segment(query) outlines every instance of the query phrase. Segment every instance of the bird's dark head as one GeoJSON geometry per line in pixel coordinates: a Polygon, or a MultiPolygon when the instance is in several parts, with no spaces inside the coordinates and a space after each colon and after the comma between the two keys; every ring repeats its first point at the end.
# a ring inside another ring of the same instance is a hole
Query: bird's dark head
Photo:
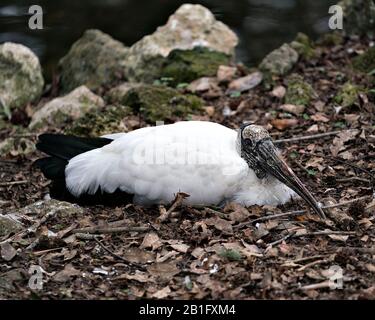
{"type": "Polygon", "coordinates": [[[239,136],[241,152],[241,156],[255,173],[259,179],[267,178],[267,175],[271,175],[292,189],[306,201],[321,217],[325,217],[324,213],[310,192],[306,188],[292,170],[282,158],[278,150],[273,143],[271,137],[266,129],[260,126],[252,124],[245,124],[240,127],[239,136]]]}

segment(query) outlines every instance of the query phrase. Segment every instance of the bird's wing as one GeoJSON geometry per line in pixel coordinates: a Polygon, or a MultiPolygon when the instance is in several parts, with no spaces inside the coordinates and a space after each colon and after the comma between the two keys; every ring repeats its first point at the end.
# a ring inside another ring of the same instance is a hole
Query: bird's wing
{"type": "Polygon", "coordinates": [[[193,204],[215,204],[232,195],[236,189],[239,179],[245,175],[248,167],[236,150],[236,131],[214,123],[189,121],[191,122],[180,122],[176,124],[139,129],[120,137],[104,147],[81,154],[70,160],[66,170],[66,180],[68,189],[76,195],[86,192],[93,193],[100,187],[102,191],[113,192],[118,188],[129,193],[135,194],[141,201],[149,202],[158,201],[171,202],[177,192],[184,192],[190,195],[187,202],[193,204]]]}

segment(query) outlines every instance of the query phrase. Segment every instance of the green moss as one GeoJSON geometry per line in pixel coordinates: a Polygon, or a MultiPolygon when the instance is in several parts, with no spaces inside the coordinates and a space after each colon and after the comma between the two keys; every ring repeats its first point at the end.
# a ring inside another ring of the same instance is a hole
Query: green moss
{"type": "Polygon", "coordinates": [[[190,82],[198,78],[205,76],[215,76],[220,65],[228,65],[230,61],[230,57],[223,53],[209,50],[206,48],[198,47],[191,50],[183,50],[177,49],[172,51],[168,56],[164,62],[161,70],[160,77],[169,78],[173,78],[173,85],[177,85],[179,83],[190,82]]]}
{"type": "Polygon", "coordinates": [[[203,101],[198,97],[191,95],[184,95],[178,92],[177,90],[163,86],[149,85],[144,85],[130,90],[125,96],[122,102],[122,104],[130,106],[135,112],[140,112],[145,117],[146,121],[153,123],[157,121],[169,119],[174,116],[183,117],[190,113],[200,110],[203,105],[203,101]]]}
{"type": "Polygon", "coordinates": [[[330,32],[325,34],[321,36],[317,42],[319,45],[326,46],[334,46],[342,44],[344,40],[343,37],[342,33],[341,33],[337,31],[333,31],[335,32],[330,32]]]}
{"type": "Polygon", "coordinates": [[[241,253],[235,250],[231,249],[224,249],[218,254],[222,257],[227,259],[231,261],[238,261],[242,259],[242,257],[241,253]]]}
{"type": "Polygon", "coordinates": [[[116,106],[110,105],[101,110],[96,110],[95,112],[89,113],[84,116],[76,121],[65,129],[65,133],[74,135],[83,136],[90,136],[95,137],[116,132],[120,132],[124,130],[123,119],[132,113],[130,107],[120,106],[116,106]]]}
{"type": "Polygon", "coordinates": [[[296,74],[292,74],[292,75],[288,77],[288,84],[287,91],[285,97],[285,103],[290,104],[307,106],[311,100],[316,94],[314,90],[310,84],[304,81],[303,77],[296,74]]]}
{"type": "Polygon", "coordinates": [[[375,47],[373,47],[369,49],[363,54],[354,58],[352,62],[353,62],[353,66],[355,69],[364,73],[371,74],[375,74],[375,47]]]}
{"type": "Polygon", "coordinates": [[[363,90],[362,88],[356,85],[350,84],[352,83],[347,82],[342,86],[337,94],[334,99],[334,101],[344,107],[348,107],[359,103],[358,98],[359,92],[360,94],[363,90]]]}
{"type": "Polygon", "coordinates": [[[316,50],[315,50],[313,41],[305,34],[303,33],[298,33],[294,41],[291,42],[290,46],[295,50],[299,53],[298,54],[306,59],[310,59],[316,57],[317,55],[316,50]]]}

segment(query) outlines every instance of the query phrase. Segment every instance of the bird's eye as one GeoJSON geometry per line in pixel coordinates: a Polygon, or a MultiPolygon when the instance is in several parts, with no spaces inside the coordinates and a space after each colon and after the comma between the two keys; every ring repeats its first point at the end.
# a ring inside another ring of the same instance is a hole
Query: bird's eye
{"type": "Polygon", "coordinates": [[[247,138],[243,140],[243,142],[245,146],[246,147],[250,147],[250,148],[254,147],[254,143],[252,139],[247,138]]]}

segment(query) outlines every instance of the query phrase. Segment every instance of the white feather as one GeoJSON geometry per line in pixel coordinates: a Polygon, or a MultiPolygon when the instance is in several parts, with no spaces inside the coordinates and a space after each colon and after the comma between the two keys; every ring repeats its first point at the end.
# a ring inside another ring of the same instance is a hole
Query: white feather
{"type": "Polygon", "coordinates": [[[78,196],[84,193],[94,194],[99,188],[106,192],[113,192],[118,189],[135,195],[134,201],[141,204],[166,203],[172,202],[177,192],[184,192],[190,195],[184,202],[193,205],[219,204],[224,201],[233,200],[245,205],[262,204],[276,205],[287,202],[294,195],[293,191],[277,180],[271,177],[262,180],[258,179],[253,171],[241,157],[237,149],[237,132],[221,125],[209,122],[189,121],[168,125],[144,128],[124,134],[117,134],[104,136],[115,140],[106,146],[78,155],[70,160],[65,170],[67,187],[72,194],[78,196]]]}

